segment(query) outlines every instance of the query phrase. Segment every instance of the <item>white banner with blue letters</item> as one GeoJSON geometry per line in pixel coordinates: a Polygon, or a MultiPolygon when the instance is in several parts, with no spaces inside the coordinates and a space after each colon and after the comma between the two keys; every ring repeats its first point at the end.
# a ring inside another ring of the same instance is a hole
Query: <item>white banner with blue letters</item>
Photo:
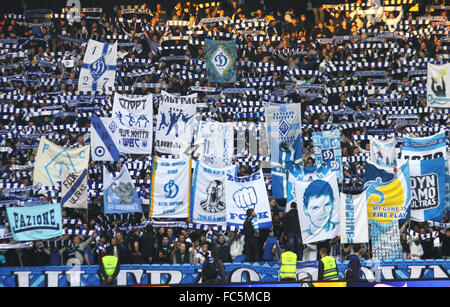
{"type": "Polygon", "coordinates": [[[198,146],[198,152],[200,161],[213,167],[220,168],[232,165],[234,150],[234,123],[206,122],[201,121],[199,127],[196,143],[198,146]]]}
{"type": "Polygon", "coordinates": [[[355,195],[340,193],[340,240],[342,244],[366,243],[369,242],[369,232],[368,219],[367,206],[366,193],[365,192],[355,195]]]}

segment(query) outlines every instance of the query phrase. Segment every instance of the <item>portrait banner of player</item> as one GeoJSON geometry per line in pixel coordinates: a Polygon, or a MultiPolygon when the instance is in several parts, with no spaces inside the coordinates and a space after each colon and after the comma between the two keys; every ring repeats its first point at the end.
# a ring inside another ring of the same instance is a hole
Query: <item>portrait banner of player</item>
{"type": "Polygon", "coordinates": [[[152,178],[150,190],[150,218],[190,218],[190,208],[191,168],[192,158],[187,156],[180,158],[170,158],[154,157],[152,165],[152,178]]]}
{"type": "Polygon", "coordinates": [[[103,189],[104,211],[105,214],[116,214],[125,213],[142,212],[142,203],[137,194],[134,183],[126,166],[124,165],[119,175],[115,178],[103,165],[103,189]]]}
{"type": "Polygon", "coordinates": [[[202,224],[226,226],[225,179],[227,174],[235,176],[237,175],[237,166],[235,165],[223,168],[213,168],[197,160],[192,182],[191,213],[192,222],[202,224]]]}
{"type": "Polygon", "coordinates": [[[427,106],[437,108],[450,108],[450,63],[442,64],[443,65],[428,63],[427,70],[427,106]]]}
{"type": "Polygon", "coordinates": [[[339,192],[336,172],[331,172],[321,179],[310,181],[305,181],[295,180],[295,191],[302,238],[304,244],[316,242],[334,238],[339,235],[340,226],[339,225],[340,220],[339,213],[339,192]]]}
{"type": "Polygon", "coordinates": [[[369,136],[370,144],[370,160],[377,165],[383,167],[395,167],[397,164],[397,160],[396,143],[395,139],[381,140],[378,139],[373,136],[369,136]]]}
{"type": "Polygon", "coordinates": [[[197,98],[197,94],[186,96],[176,96],[162,91],[158,112],[155,139],[155,150],[160,153],[170,154],[175,156],[184,155],[191,155],[190,151],[193,135],[195,119],[197,98]]]}
{"type": "Polygon", "coordinates": [[[227,218],[227,226],[238,226],[242,227],[246,218],[247,209],[252,209],[255,211],[259,229],[267,229],[272,227],[272,221],[266,186],[264,180],[265,179],[261,168],[259,171],[250,176],[242,177],[238,177],[228,174],[225,183],[226,214],[227,218]]]}

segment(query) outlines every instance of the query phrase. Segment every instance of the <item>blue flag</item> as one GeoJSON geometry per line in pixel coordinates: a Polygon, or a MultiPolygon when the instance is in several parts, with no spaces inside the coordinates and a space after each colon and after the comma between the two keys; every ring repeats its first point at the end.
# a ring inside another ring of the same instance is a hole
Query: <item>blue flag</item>
{"type": "Polygon", "coordinates": [[[236,61],[237,57],[236,46],[236,41],[221,41],[215,40],[205,39],[206,59],[206,66],[208,82],[219,83],[232,83],[236,82],[236,61]]]}

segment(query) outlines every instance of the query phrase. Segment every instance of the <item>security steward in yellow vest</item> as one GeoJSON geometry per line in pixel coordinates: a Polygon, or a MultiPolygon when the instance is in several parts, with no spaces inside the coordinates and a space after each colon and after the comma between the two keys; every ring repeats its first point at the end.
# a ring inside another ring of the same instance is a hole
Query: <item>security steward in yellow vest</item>
{"type": "Polygon", "coordinates": [[[296,276],[297,262],[297,254],[291,251],[291,247],[289,243],[287,241],[286,246],[286,251],[281,254],[280,267],[280,274],[281,281],[295,281],[297,280],[296,276]]]}
{"type": "Polygon", "coordinates": [[[333,257],[327,255],[327,249],[325,248],[320,248],[319,253],[321,258],[319,262],[318,280],[321,281],[338,281],[338,273],[336,261],[333,257]]]}
{"type": "Polygon", "coordinates": [[[100,261],[98,274],[99,274],[100,279],[102,286],[117,286],[117,276],[120,270],[120,265],[118,257],[114,256],[112,247],[106,249],[106,254],[100,261]]]}

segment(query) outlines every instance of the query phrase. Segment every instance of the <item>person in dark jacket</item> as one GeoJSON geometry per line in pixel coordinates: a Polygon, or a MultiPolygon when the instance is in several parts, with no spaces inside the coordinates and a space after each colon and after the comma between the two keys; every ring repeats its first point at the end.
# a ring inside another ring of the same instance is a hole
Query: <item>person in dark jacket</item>
{"type": "Polygon", "coordinates": [[[450,229],[449,227],[446,231],[446,234],[442,241],[442,248],[441,252],[442,254],[442,258],[447,259],[449,259],[450,257],[450,229]]]}
{"type": "Polygon", "coordinates": [[[152,264],[155,253],[155,238],[153,230],[153,226],[149,224],[149,225],[146,226],[144,236],[143,234],[142,241],[142,245],[144,262],[148,264],[152,264]]]}
{"type": "Polygon", "coordinates": [[[219,235],[216,242],[215,247],[217,250],[218,255],[219,259],[223,262],[230,262],[232,261],[230,251],[229,244],[231,244],[231,242],[225,242],[225,238],[223,235],[219,235]]]}
{"type": "Polygon", "coordinates": [[[184,264],[191,263],[191,257],[189,251],[186,246],[186,244],[181,242],[176,242],[174,252],[172,258],[172,263],[175,264],[184,264]]]}
{"type": "Polygon", "coordinates": [[[361,266],[360,259],[361,249],[361,245],[359,244],[353,244],[353,253],[354,254],[350,255],[349,260],[348,269],[346,273],[346,280],[349,281],[359,281],[360,279],[360,272],[361,266]]]}
{"type": "Polygon", "coordinates": [[[297,253],[297,259],[302,259],[303,253],[303,249],[299,219],[298,215],[297,204],[296,202],[292,202],[290,208],[292,209],[287,213],[285,214],[284,219],[284,231],[291,246],[293,252],[297,253]]]}
{"type": "Polygon", "coordinates": [[[246,262],[255,262],[259,261],[259,251],[258,240],[259,232],[258,225],[256,221],[256,212],[252,209],[247,209],[246,215],[246,219],[243,226],[243,233],[245,238],[244,240],[245,244],[245,248],[246,262]]]}

